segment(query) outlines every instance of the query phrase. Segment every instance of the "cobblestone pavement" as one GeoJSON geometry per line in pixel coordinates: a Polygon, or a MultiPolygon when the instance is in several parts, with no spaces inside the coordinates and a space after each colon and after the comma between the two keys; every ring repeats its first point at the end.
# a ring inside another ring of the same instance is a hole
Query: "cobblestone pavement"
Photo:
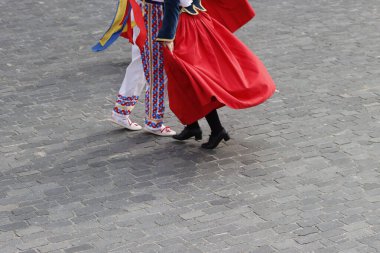
{"type": "MultiPolygon", "coordinates": [[[[113,14],[116,1],[0,0],[0,156],[0,253],[149,252],[289,252],[380,252],[380,2],[376,0],[359,1],[349,0],[252,0],[258,16],[237,34],[265,61],[280,90],[268,103],[245,111],[221,110],[221,118],[234,139],[215,150],[206,152],[200,149],[198,142],[177,143],[168,138],[157,138],[142,132],[128,132],[111,125],[108,120],[116,94],[130,59],[129,47],[125,41],[119,41],[106,53],[93,54],[89,49],[108,26],[113,14]]],[[[168,124],[179,131],[182,127],[169,112],[168,124]]],[[[135,116],[142,123],[143,106],[138,104],[135,116]]],[[[208,134],[207,124],[201,121],[204,131],[208,134]]]]}

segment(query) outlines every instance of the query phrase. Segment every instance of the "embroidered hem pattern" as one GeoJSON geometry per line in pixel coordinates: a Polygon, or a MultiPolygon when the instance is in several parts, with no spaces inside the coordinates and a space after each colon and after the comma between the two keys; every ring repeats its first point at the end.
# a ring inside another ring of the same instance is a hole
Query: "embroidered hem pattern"
{"type": "Polygon", "coordinates": [[[115,112],[119,114],[127,116],[131,114],[131,112],[135,106],[139,98],[139,96],[135,96],[129,97],[123,96],[120,94],[119,94],[115,104],[114,111],[115,112]]]}

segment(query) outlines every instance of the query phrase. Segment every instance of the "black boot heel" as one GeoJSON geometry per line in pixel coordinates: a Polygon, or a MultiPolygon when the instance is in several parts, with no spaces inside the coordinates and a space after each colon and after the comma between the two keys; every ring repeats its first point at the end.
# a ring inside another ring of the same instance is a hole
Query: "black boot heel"
{"type": "Polygon", "coordinates": [[[198,141],[202,140],[202,133],[200,132],[199,134],[198,132],[195,136],[195,140],[198,141]]]}
{"type": "Polygon", "coordinates": [[[213,133],[211,134],[208,142],[201,145],[202,148],[207,149],[212,149],[216,148],[223,139],[226,141],[230,140],[230,136],[229,135],[226,131],[225,129],[221,129],[223,130],[218,133],[213,133]]]}

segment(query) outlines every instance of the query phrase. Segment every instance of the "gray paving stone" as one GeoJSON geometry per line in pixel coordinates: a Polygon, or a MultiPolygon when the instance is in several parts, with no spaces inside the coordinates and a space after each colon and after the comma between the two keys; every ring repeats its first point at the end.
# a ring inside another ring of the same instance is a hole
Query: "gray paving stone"
{"type": "Polygon", "coordinates": [[[35,250],[31,249],[32,250],[28,250],[20,252],[21,253],[39,253],[35,250]]]}
{"type": "Polygon", "coordinates": [[[148,201],[155,200],[155,197],[153,195],[147,194],[143,194],[138,196],[132,197],[131,196],[130,200],[137,203],[140,203],[148,201]]]}
{"type": "Polygon", "coordinates": [[[312,234],[317,233],[320,231],[315,227],[306,227],[295,231],[293,232],[299,236],[306,236],[312,234]]]}
{"type": "Polygon", "coordinates": [[[26,228],[28,227],[28,224],[25,222],[14,222],[16,223],[12,223],[3,225],[0,226],[0,231],[6,232],[26,228]]]}
{"type": "Polygon", "coordinates": [[[301,245],[304,245],[312,243],[317,241],[320,240],[320,235],[316,234],[311,234],[304,236],[300,236],[296,238],[295,237],[295,241],[301,245]]]}
{"type": "Polygon", "coordinates": [[[196,210],[196,211],[189,212],[184,214],[181,214],[180,217],[186,220],[187,220],[199,217],[205,215],[205,213],[204,212],[200,210],[196,210]]]}
{"type": "Polygon", "coordinates": [[[345,225],[338,221],[328,221],[330,222],[321,223],[317,225],[318,229],[320,229],[322,231],[328,231],[334,229],[336,229],[345,225]]]}
{"type": "Polygon", "coordinates": [[[73,247],[65,250],[66,253],[70,253],[81,252],[89,250],[92,250],[93,248],[94,247],[88,244],[84,244],[82,245],[73,247]]]}
{"type": "Polygon", "coordinates": [[[61,187],[59,188],[52,189],[45,191],[45,193],[48,197],[49,196],[59,195],[68,191],[67,190],[65,187],[61,187]]]}

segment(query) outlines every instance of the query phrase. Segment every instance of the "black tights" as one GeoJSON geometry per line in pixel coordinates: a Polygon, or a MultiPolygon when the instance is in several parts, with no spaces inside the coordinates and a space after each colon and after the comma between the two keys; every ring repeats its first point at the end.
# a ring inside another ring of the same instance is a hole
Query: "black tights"
{"type": "MultiPolygon", "coordinates": [[[[216,110],[214,110],[205,116],[205,117],[211,129],[211,132],[214,133],[219,133],[223,128],[220,121],[218,114],[216,110]]],[[[200,127],[197,120],[196,122],[193,123],[187,126],[187,127],[191,129],[196,128],[200,128],[200,127]]]]}

